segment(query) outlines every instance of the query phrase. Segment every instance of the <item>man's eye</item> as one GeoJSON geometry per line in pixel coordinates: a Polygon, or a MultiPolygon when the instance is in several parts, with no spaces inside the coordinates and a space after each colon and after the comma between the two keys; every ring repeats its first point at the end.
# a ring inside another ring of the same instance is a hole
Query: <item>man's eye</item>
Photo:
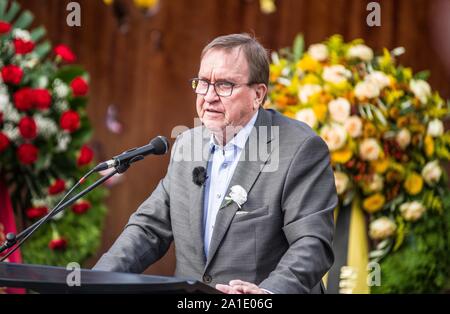
{"type": "Polygon", "coordinates": [[[229,82],[218,82],[217,84],[219,88],[231,88],[233,84],[229,82]]]}

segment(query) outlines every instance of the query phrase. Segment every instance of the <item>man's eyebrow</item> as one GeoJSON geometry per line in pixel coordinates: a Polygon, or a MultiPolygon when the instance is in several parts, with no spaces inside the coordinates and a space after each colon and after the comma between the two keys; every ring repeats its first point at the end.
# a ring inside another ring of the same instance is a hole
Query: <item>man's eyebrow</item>
{"type": "MultiPolygon", "coordinates": [[[[219,78],[214,81],[218,82],[217,81],[223,82],[224,81],[230,82],[234,82],[238,79],[234,78],[228,77],[222,77],[224,78],[219,78]]],[[[202,75],[199,75],[198,78],[205,80],[210,81],[209,78],[206,77],[202,75]]]]}

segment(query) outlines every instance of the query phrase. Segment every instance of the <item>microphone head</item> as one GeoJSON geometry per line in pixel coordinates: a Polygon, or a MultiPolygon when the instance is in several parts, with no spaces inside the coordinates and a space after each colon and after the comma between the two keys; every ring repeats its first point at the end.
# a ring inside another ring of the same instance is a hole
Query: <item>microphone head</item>
{"type": "Polygon", "coordinates": [[[166,153],[169,149],[169,143],[166,137],[162,136],[158,136],[153,139],[152,139],[150,143],[153,147],[153,153],[156,155],[162,155],[166,153]]]}

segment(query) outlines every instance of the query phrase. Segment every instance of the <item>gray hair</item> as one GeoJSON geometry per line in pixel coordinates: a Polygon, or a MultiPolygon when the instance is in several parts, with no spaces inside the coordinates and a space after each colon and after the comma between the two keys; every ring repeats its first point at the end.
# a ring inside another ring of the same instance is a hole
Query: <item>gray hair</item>
{"type": "Polygon", "coordinates": [[[201,58],[210,50],[217,49],[231,50],[235,48],[242,48],[248,64],[249,66],[249,84],[262,83],[268,86],[269,82],[269,60],[267,51],[255,38],[248,34],[244,33],[242,34],[231,34],[217,37],[206,46],[202,51],[201,58]]]}

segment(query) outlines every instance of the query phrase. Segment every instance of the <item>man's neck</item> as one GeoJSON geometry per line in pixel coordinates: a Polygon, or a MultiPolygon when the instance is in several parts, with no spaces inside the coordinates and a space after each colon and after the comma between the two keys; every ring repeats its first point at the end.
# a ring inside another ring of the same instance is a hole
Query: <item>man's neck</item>
{"type": "Polygon", "coordinates": [[[214,137],[214,141],[215,141],[217,145],[224,147],[225,146],[243,129],[253,120],[253,125],[255,122],[255,117],[258,111],[255,111],[248,121],[246,121],[243,125],[239,125],[235,126],[230,125],[226,127],[218,132],[213,132],[214,137]]]}

